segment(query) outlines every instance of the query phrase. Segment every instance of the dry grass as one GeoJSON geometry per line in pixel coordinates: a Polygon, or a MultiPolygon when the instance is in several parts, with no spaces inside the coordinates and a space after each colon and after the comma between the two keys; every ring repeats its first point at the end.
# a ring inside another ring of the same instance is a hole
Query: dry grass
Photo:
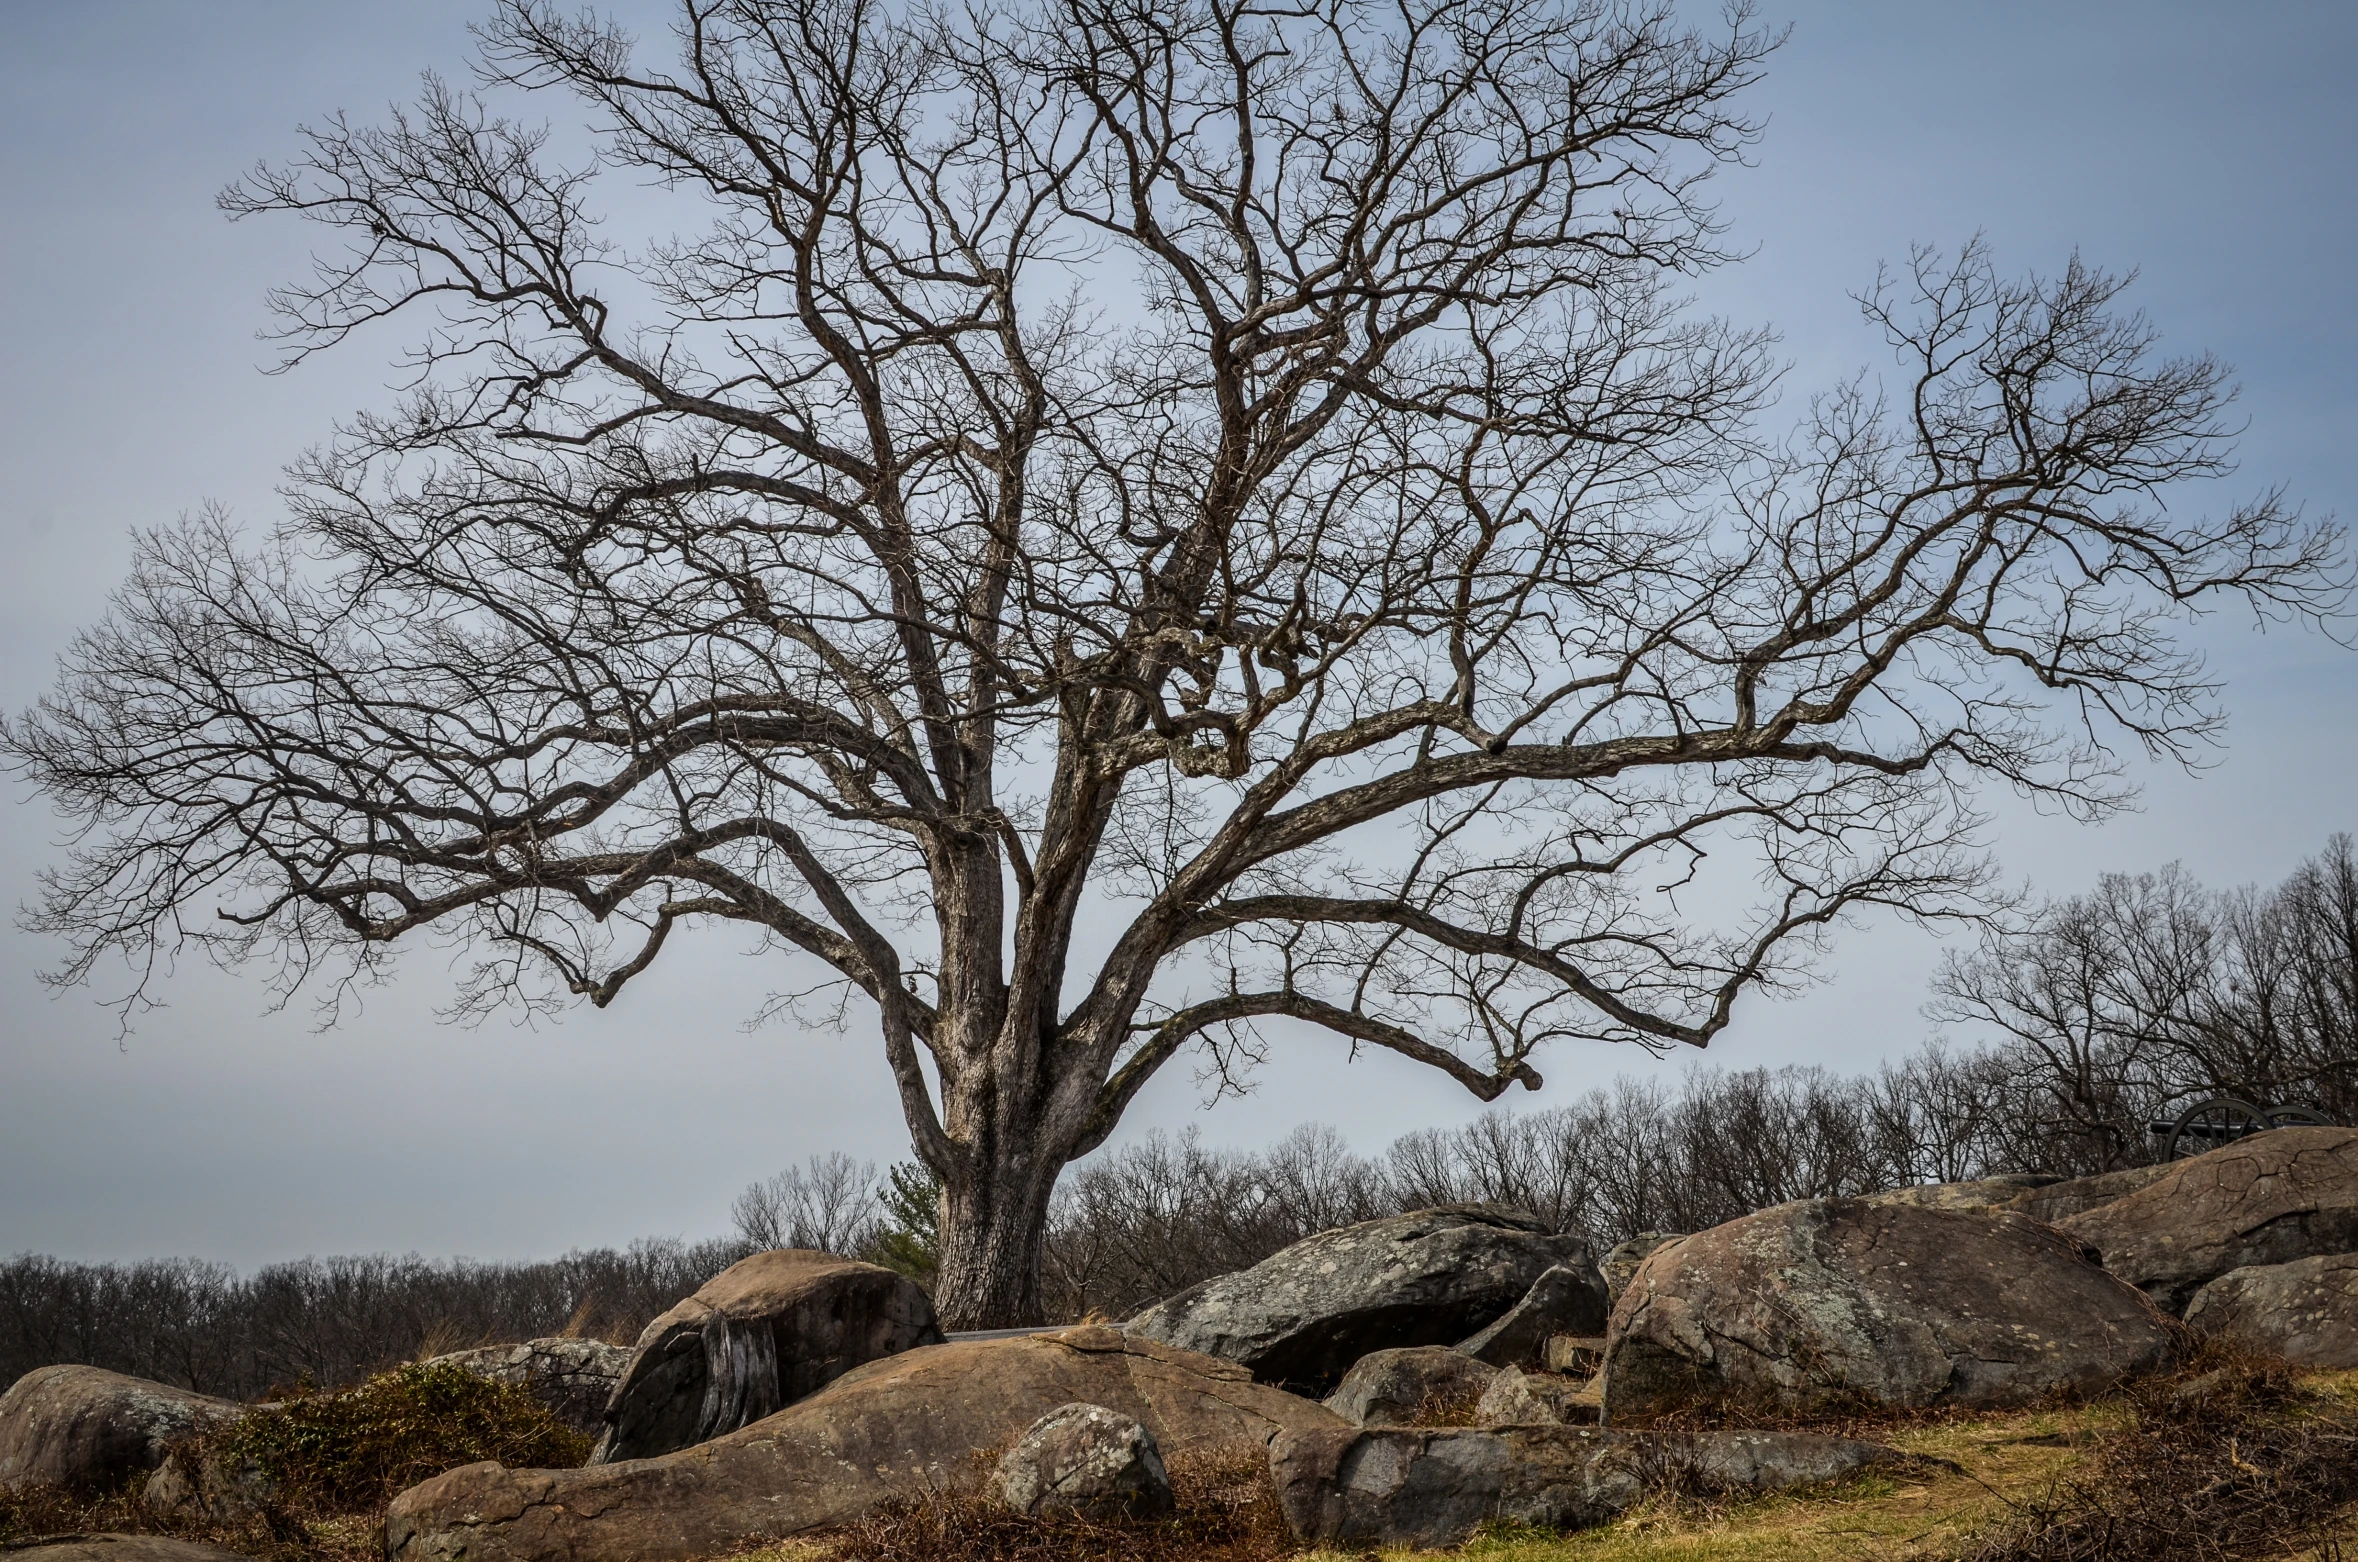
{"type": "Polygon", "coordinates": [[[160,1516],[138,1502],[137,1483],[123,1493],[80,1495],[51,1486],[0,1492],[0,1551],[50,1538],[99,1533],[160,1535],[210,1545],[262,1562],[380,1562],[383,1555],[381,1513],[304,1512],[276,1504],[237,1521],[222,1522],[194,1515],[160,1516]]]}

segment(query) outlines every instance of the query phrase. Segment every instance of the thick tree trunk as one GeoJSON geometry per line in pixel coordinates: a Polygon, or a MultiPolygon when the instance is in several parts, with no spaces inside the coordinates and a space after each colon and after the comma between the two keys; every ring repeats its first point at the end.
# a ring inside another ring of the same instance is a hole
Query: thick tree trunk
{"type": "Polygon", "coordinates": [[[979,1155],[971,1175],[944,1181],[939,1271],[935,1301],[945,1329],[983,1329],[1028,1326],[1045,1322],[1041,1282],[1048,1208],[1057,1173],[1028,1164],[994,1165],[979,1155]]]}

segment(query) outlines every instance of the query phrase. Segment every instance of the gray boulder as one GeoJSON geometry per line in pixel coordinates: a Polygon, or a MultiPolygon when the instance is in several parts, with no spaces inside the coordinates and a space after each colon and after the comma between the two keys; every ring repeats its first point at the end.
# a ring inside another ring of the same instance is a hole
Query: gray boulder
{"type": "Polygon", "coordinates": [[[1456,1349],[1439,1346],[1418,1346],[1375,1351],[1355,1362],[1324,1405],[1351,1423],[1366,1426],[1434,1424],[1469,1411],[1497,1374],[1497,1369],[1456,1349]]]}
{"type": "Polygon", "coordinates": [[[1065,1510],[1099,1522],[1162,1517],[1173,1511],[1174,1500],[1169,1478],[1153,1435],[1139,1420],[1104,1407],[1076,1402],[1060,1406],[1040,1418],[996,1464],[996,1490],[1006,1505],[1027,1516],[1065,1510]]]}
{"type": "Polygon", "coordinates": [[[2201,1286],[2235,1269],[2358,1250],[2358,1128],[2292,1127],[2265,1132],[2169,1165],[2143,1188],[2057,1221],[2058,1228],[2094,1246],[2108,1271],[2143,1290],[2168,1311],[2181,1314],[2201,1286]]]}
{"type": "Polygon", "coordinates": [[[233,1402],[85,1365],[60,1365],[34,1369],[0,1396],[0,1488],[49,1483],[84,1490],[114,1489],[160,1465],[174,1441],[243,1416],[247,1408],[233,1402]]]}
{"type": "Polygon", "coordinates": [[[1604,1421],[1609,1425],[1683,1408],[1719,1403],[1787,1411],[2019,1404],[2060,1391],[2091,1392],[2169,1359],[2173,1327],[2146,1298],[2090,1261],[2090,1254],[2055,1229],[2013,1213],[1836,1199],[1779,1205],[1688,1237],[1649,1256],[1615,1306],[1603,1366],[1604,1421]]]}
{"type": "Polygon", "coordinates": [[[2238,1268],[2207,1283],[2193,1297],[2184,1319],[2198,1334],[2218,1338],[2310,1368],[2343,1369],[2358,1367],[2358,1253],[2315,1256],[2282,1264],[2238,1268]]]}
{"type": "Polygon", "coordinates": [[[1440,1548],[1461,1545],[1491,1520],[1571,1531],[1608,1523],[1657,1485],[1675,1485],[1722,1495],[1739,1495],[1823,1482],[1904,1457],[1880,1445],[1799,1433],[1715,1432],[1687,1435],[1632,1433],[1585,1427],[1518,1426],[1499,1429],[1292,1431],[1280,1433],[1271,1446],[1271,1471],[1288,1524],[1303,1541],[1344,1546],[1440,1548]]]}
{"type": "Polygon", "coordinates": [[[1587,1263],[1587,1244],[1577,1237],[1557,1235],[1531,1215],[1484,1206],[1452,1206],[1412,1212],[1316,1234],[1249,1268],[1200,1283],[1140,1313],[1123,1327],[1133,1334],[1243,1364],[1260,1381],[1324,1395],[1358,1359],[1381,1348],[1454,1344],[1508,1312],[1551,1267],[1587,1263]]]}
{"type": "Polygon", "coordinates": [[[1612,1304],[1616,1303],[1641,1264],[1659,1248],[1682,1239],[1684,1234],[1643,1231],[1618,1244],[1610,1250],[1599,1268],[1607,1289],[1609,1311],[1612,1304]]]}
{"type": "Polygon", "coordinates": [[[488,1379],[522,1386],[539,1399],[562,1424],[593,1438],[602,1430],[604,1410],[627,1373],[635,1352],[630,1348],[588,1339],[544,1338],[517,1345],[491,1346],[433,1357],[429,1364],[449,1364],[488,1379]]]}
{"type": "Polygon", "coordinates": [[[649,1457],[702,1443],[762,1419],[818,1390],[859,1365],[943,1340],[930,1300],[912,1281],[886,1268],[809,1250],[782,1249],[756,1254],[731,1266],[646,1327],[601,1417],[605,1430],[590,1460],[593,1465],[649,1457]]]}
{"type": "Polygon", "coordinates": [[[1561,1265],[1549,1269],[1513,1307],[1489,1325],[1457,1345],[1457,1350],[1495,1367],[1536,1366],[1543,1362],[1547,1342],[1552,1336],[1595,1336],[1603,1334],[1610,1309],[1607,1287],[1596,1265],[1583,1254],[1581,1263],[1561,1265]]]}
{"type": "Polygon", "coordinates": [[[1473,1424],[1482,1427],[1597,1424],[1600,1406],[1584,1382],[1554,1373],[1525,1372],[1511,1367],[1500,1372],[1487,1387],[1473,1412],[1473,1424]]]}

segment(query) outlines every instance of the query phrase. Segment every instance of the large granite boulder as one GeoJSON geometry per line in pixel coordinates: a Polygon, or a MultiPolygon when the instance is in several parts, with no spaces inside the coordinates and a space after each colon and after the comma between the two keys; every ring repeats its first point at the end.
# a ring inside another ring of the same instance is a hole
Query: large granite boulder
{"type": "Polygon", "coordinates": [[[1670,1483],[1719,1495],[1741,1495],[1829,1481],[1903,1456],[1880,1445],[1792,1432],[1709,1432],[1687,1435],[1634,1433],[1570,1426],[1520,1426],[1495,1429],[1320,1429],[1281,1433],[1271,1446],[1271,1470],[1289,1526],[1304,1541],[1355,1547],[1448,1547],[1462,1544],[1493,1520],[1557,1530],[1585,1529],[1611,1521],[1656,1484],[1670,1483]]]}
{"type": "Polygon", "coordinates": [[[2169,1173],[2177,1163],[2171,1162],[2119,1170],[2050,1184],[2020,1194],[2002,1206],[2051,1224],[2134,1193],[2169,1173]]]}
{"type": "Polygon", "coordinates": [[[34,1369],[0,1396],[0,1488],[45,1483],[89,1490],[117,1488],[161,1464],[172,1442],[246,1414],[245,1407],[226,1400],[85,1365],[60,1365],[34,1369]]]}
{"type": "Polygon", "coordinates": [[[1243,1368],[1096,1325],[1031,1336],[955,1342],[872,1361],[763,1421],[669,1456],[574,1470],[510,1470],[489,1462],[459,1468],[400,1494],[385,1519],[387,1562],[675,1562],[739,1551],[753,1542],[847,1522],[884,1501],[930,1490],[983,1490],[992,1472],[981,1451],[1007,1446],[1049,1412],[1074,1401],[1102,1407],[1141,1422],[1167,1457],[1190,1451],[1257,1455],[1278,1430],[1345,1426],[1319,1405],[1254,1382],[1243,1368]]]}
{"type": "Polygon", "coordinates": [[[1596,1264],[1584,1261],[1576,1265],[1558,1265],[1544,1273],[1512,1308],[1474,1335],[1458,1343],[1455,1349],[1495,1367],[1539,1366],[1543,1363],[1548,1339],[1559,1336],[1591,1337],[1603,1334],[1610,1308],[1606,1284],[1596,1264]]]}
{"type": "Polygon", "coordinates": [[[427,1364],[450,1364],[486,1379],[523,1386],[546,1406],[556,1419],[573,1430],[594,1438],[601,1433],[605,1408],[628,1371],[635,1353],[629,1348],[589,1339],[546,1338],[515,1345],[491,1346],[436,1356],[427,1364]]]}
{"type": "Polygon", "coordinates": [[[1011,1509],[1029,1515],[1068,1511],[1097,1522],[1164,1517],[1174,1510],[1174,1496],[1167,1471],[1152,1434],[1138,1420],[1101,1406],[1073,1403],[1054,1409],[1034,1424],[998,1462],[993,1475],[1000,1499],[1011,1509]]]}
{"type": "Polygon", "coordinates": [[[1325,1402],[1326,1407],[1351,1423],[1367,1426],[1433,1424],[1454,1412],[1463,1413],[1479,1399],[1499,1370],[1456,1349],[1438,1346],[1414,1346],[1372,1352],[1355,1363],[1325,1402]]]}
{"type": "Polygon", "coordinates": [[[2316,1256],[2287,1263],[2234,1269],[2197,1290],[2185,1314],[2186,1323],[2199,1334],[2218,1338],[2310,1368],[2343,1369],[2358,1367],[2358,1252],[2316,1256]]]}
{"type": "Polygon", "coordinates": [[[2061,1390],[2091,1391],[2164,1361],[2171,1352],[2172,1326],[2140,1293],[2100,1269],[2079,1246],[2052,1228],[2015,1214],[1838,1199],[1790,1203],[1754,1213],[1657,1250],[1637,1271],[1611,1319],[1603,1370],[1604,1420],[1610,1425],[1691,1406],[1718,1403],[1782,1410],[2017,1404],[2061,1390]]]}
{"type": "Polygon", "coordinates": [[[2182,1313],[2199,1287],[2231,1270],[2358,1250],[2358,1128],[2291,1127],[2271,1130],[2172,1164],[2140,1189],[2057,1221],[2058,1228],[2093,1245],[2107,1270],[2144,1291],[2169,1312],[2182,1313]]]}
{"type": "Polygon", "coordinates": [[[626,1371],[603,1411],[604,1432],[589,1462],[597,1464],[657,1456],[731,1432],[791,1405],[861,1364],[943,1340],[930,1300],[910,1279],[879,1266],[810,1250],[778,1249],[754,1255],[730,1267],[645,1327],[626,1371]]]}
{"type": "Polygon", "coordinates": [[[1508,1312],[1551,1267],[1590,1265],[1586,1241],[1552,1232],[1534,1216],[1485,1206],[1451,1206],[1422,1210],[1318,1233],[1245,1270],[1204,1281],[1146,1310],[1123,1326],[1130,1333],[1240,1363],[1260,1380],[1310,1393],[1327,1393],[1353,1363],[1376,1349],[1454,1344],[1508,1312]]]}
{"type": "Polygon", "coordinates": [[[25,1545],[0,1546],[9,1562],[249,1562],[243,1556],[214,1546],[157,1535],[105,1532],[67,1536],[25,1545]]]}

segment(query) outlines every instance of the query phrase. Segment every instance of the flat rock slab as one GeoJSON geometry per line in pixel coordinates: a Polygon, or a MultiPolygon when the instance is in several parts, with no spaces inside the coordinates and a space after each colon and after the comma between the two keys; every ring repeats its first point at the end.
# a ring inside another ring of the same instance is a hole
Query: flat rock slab
{"type": "Polygon", "coordinates": [[[1240,1363],[1261,1381],[1324,1395],[1360,1357],[1379,1349],[1452,1344],[1474,1334],[1516,1305],[1548,1269],[1594,1267],[1584,1239],[1554,1233],[1533,1216],[1484,1206],[1451,1206],[1417,1211],[1318,1233],[1243,1271],[1209,1279],[1148,1309],[1123,1326],[1129,1333],[1240,1363]]]}
{"type": "Polygon", "coordinates": [[[2196,1293],[2186,1312],[2186,1322],[2197,1332],[2314,1369],[2358,1368],[2358,1253],[2322,1255],[2283,1264],[2238,1268],[2209,1282],[2196,1293]]]}
{"type": "Polygon", "coordinates": [[[1800,1201],[1763,1210],[1660,1248],[1641,1265],[1612,1315],[1602,1375],[1605,1424],[1718,1403],[1780,1411],[1838,1410],[1847,1406],[1993,1406],[2025,1403],[2059,1390],[2093,1391],[2169,1359],[2173,1327],[2143,1295],[2097,1266],[2082,1247],[2058,1231],[2019,1214],[1839,1199],[1800,1201]]]}
{"type": "Polygon", "coordinates": [[[1610,1522],[1658,1483],[1728,1495],[1827,1482],[1904,1456],[1884,1446],[1810,1434],[1773,1432],[1637,1433],[1569,1426],[1522,1426],[1487,1430],[1331,1429],[1281,1433],[1271,1447],[1271,1468],[1282,1507],[1297,1538],[1319,1544],[1436,1548],[1460,1545],[1493,1520],[1567,1531],[1610,1522]]]}
{"type": "Polygon", "coordinates": [[[1241,1367],[1094,1325],[1032,1336],[925,1347],[867,1364],[771,1417],[721,1438],[661,1457],[571,1470],[510,1470],[489,1462],[448,1472],[399,1495],[386,1515],[386,1554],[390,1562],[672,1562],[732,1552],[752,1542],[847,1522],[886,1500],[930,1489],[980,1490],[993,1473],[980,1454],[1006,1446],[1053,1409],[1075,1402],[1102,1407],[1141,1422],[1166,1456],[1189,1450],[1258,1453],[1279,1430],[1345,1427],[1316,1403],[1255,1383],[1241,1367]]]}
{"type": "Polygon", "coordinates": [[[2171,1165],[2141,1189],[2058,1221],[2058,1227],[2096,1247],[2107,1270],[2143,1290],[2171,1313],[2182,1313],[2200,1287],[2232,1270],[2358,1250],[2358,1128],[2292,1127],[2264,1132],[2171,1165]]]}
{"type": "Polygon", "coordinates": [[[161,1464],[171,1443],[198,1431],[242,1416],[248,1408],[234,1402],[86,1365],[60,1365],[34,1369],[0,1396],[0,1487],[39,1483],[86,1489],[111,1489],[161,1464]]]}
{"type": "Polygon", "coordinates": [[[204,1544],[161,1536],[123,1533],[98,1533],[52,1539],[29,1545],[0,1548],[10,1562],[248,1562],[242,1555],[204,1544]]]}

